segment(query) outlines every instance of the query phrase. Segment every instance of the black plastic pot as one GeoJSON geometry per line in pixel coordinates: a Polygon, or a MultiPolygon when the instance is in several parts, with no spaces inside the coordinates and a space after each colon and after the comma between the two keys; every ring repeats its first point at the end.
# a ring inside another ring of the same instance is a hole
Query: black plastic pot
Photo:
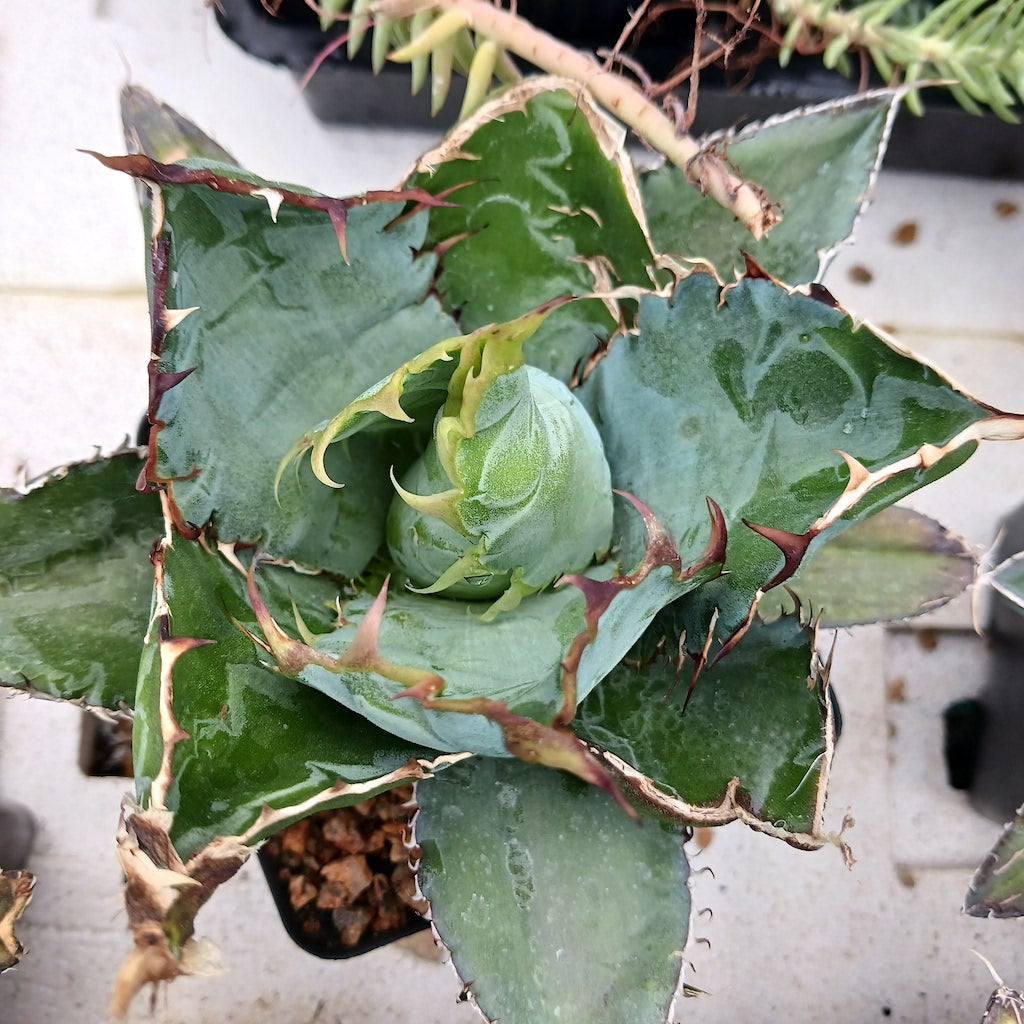
{"type": "MultiPolygon", "coordinates": [[[[297,825],[303,838],[301,854],[296,848],[294,833],[290,845],[284,841],[285,833],[272,837],[260,849],[258,857],[285,930],[296,944],[308,953],[324,959],[343,959],[357,956],[430,927],[429,923],[412,908],[406,905],[387,881],[399,863],[383,851],[361,853],[373,874],[374,881],[353,900],[329,900],[334,906],[321,906],[319,885],[326,885],[317,876],[319,866],[344,859],[344,854],[320,837],[328,831],[323,824],[346,814],[354,820],[352,809],[333,812],[322,812],[297,825]],[[375,917],[367,919],[358,937],[345,935],[345,927],[352,928],[354,918],[372,905],[375,917]],[[296,910],[291,889],[294,883],[300,890],[307,884],[317,889],[317,895],[308,899],[296,910]],[[385,918],[390,920],[388,927],[382,927],[385,918]],[[376,892],[368,898],[374,887],[383,892],[376,892]]],[[[395,801],[389,792],[367,802],[358,827],[368,836],[384,822],[396,822],[395,801]],[[376,816],[375,806],[382,806],[383,819],[376,816]]]]}
{"type": "MultiPolygon", "coordinates": [[[[993,821],[1004,822],[1011,820],[1017,807],[1024,801],[1024,759],[1020,757],[1021,734],[1024,729],[1024,616],[1008,598],[993,589],[989,620],[986,628],[988,665],[985,686],[976,699],[984,714],[984,722],[977,740],[976,761],[968,789],[972,806],[993,821]]],[[[1003,519],[997,532],[998,540],[991,557],[994,566],[1024,550],[1024,504],[1003,519]]]]}
{"type": "MultiPolygon", "coordinates": [[[[886,157],[886,168],[931,171],[972,177],[1024,180],[1024,134],[1017,125],[1007,124],[991,114],[977,116],[966,113],[946,94],[933,88],[927,95],[928,112],[923,118],[901,111],[886,157]]],[[[431,118],[427,89],[411,97],[408,68],[389,66],[375,76],[369,66],[367,44],[350,63],[342,45],[326,59],[304,89],[304,96],[315,116],[325,123],[352,123],[394,127],[432,126],[444,131],[456,120],[462,97],[462,81],[454,75],[451,94],[436,118],[431,118]]],[[[710,68],[702,73],[698,115],[692,131],[699,134],[755,120],[854,92],[855,82],[823,69],[818,58],[796,58],[784,69],[767,64],[760,66],[756,80],[740,93],[731,92],[722,73],[710,68]]],[[[252,55],[304,75],[320,52],[345,31],[344,24],[322,33],[315,15],[303,0],[283,0],[272,17],[259,0],[219,0],[214,6],[218,23],[229,38],[252,55]]],[[[628,0],[518,0],[518,11],[530,21],[576,47],[593,52],[614,46],[630,14],[628,0]]],[[[666,77],[694,34],[693,11],[670,11],[630,54],[657,80],[666,77]]]]}

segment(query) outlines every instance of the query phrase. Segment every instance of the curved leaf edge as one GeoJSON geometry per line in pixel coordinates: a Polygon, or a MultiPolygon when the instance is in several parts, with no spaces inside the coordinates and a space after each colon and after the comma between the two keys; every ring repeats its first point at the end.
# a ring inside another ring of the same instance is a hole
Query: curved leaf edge
{"type": "MultiPolygon", "coordinates": [[[[8,487],[0,487],[0,504],[12,505],[26,499],[31,500],[48,485],[61,483],[78,470],[112,465],[121,459],[138,461],[140,480],[147,452],[146,446],[132,445],[127,437],[117,448],[107,453],[97,448],[91,457],[58,465],[30,478],[24,477],[8,487]]],[[[133,709],[129,699],[96,701],[86,694],[65,692],[54,686],[38,685],[38,677],[30,678],[20,671],[12,676],[0,679],[0,692],[16,692],[34,699],[55,700],[88,710],[94,714],[116,720],[130,719],[133,709]]],[[[140,557],[144,559],[159,535],[161,527],[160,512],[154,511],[152,535],[140,540],[141,528],[136,524],[135,539],[139,544],[140,557]]],[[[139,634],[140,641],[145,628],[142,621],[139,634]]],[[[116,495],[111,491],[111,498],[124,497],[120,492],[116,495]]]]}
{"type": "MultiPolygon", "coordinates": [[[[458,1001],[468,1003],[490,1024],[499,1024],[500,1018],[491,1018],[479,1004],[473,990],[474,978],[467,978],[460,969],[459,960],[453,947],[448,945],[438,929],[432,903],[421,888],[419,870],[422,855],[419,830],[420,812],[419,791],[423,782],[429,783],[429,778],[414,783],[411,803],[414,809],[407,844],[414,873],[415,895],[427,906],[422,915],[429,925],[435,946],[447,955],[447,961],[461,984],[458,1001]]],[[[685,982],[686,969],[692,965],[686,953],[698,945],[708,941],[697,936],[695,931],[701,912],[694,898],[697,877],[690,867],[684,884],[689,897],[689,908],[687,916],[685,945],[674,953],[679,965],[675,991],[664,1020],[664,1024],[677,1020],[677,1007],[681,999],[703,993],[685,982]]],[[[689,861],[686,848],[692,839],[692,831],[685,827],[680,840],[684,857],[689,861]]]]}
{"type": "MultiPolygon", "coordinates": [[[[389,699],[417,699],[424,711],[482,716],[499,727],[506,752],[524,761],[563,769],[608,792],[630,816],[635,813],[604,768],[569,727],[579,702],[604,674],[579,686],[581,660],[598,639],[601,619],[618,601],[616,625],[636,601],[631,597],[657,569],[670,569],[670,580],[652,579],[662,596],[658,607],[721,573],[727,534],[720,509],[708,498],[710,526],[707,546],[695,565],[684,567],[674,542],[648,508],[630,495],[621,495],[631,503],[642,518],[649,538],[644,558],[634,572],[604,580],[577,574],[563,577],[556,585],[574,585],[585,596],[580,630],[555,668],[561,672],[562,706],[549,724],[512,712],[507,703],[484,697],[446,698],[442,695],[447,683],[438,670],[393,663],[381,650],[379,636],[387,605],[387,579],[359,624],[347,649],[336,657],[315,647],[316,637],[291,638],[277,623],[260,594],[255,575],[261,558],[256,554],[245,573],[248,598],[263,637],[247,632],[251,640],[266,652],[286,675],[296,676],[312,665],[336,674],[348,671],[376,676],[403,687],[389,699]]],[[[607,668],[609,672],[651,621],[647,617],[607,668]]],[[[163,727],[167,736],[173,735],[176,725],[169,722],[163,727]]],[[[475,751],[493,756],[494,750],[475,751]]]]}
{"type": "MultiPolygon", "coordinates": [[[[163,488],[175,528],[184,536],[195,541],[206,524],[187,522],[174,500],[173,487],[176,479],[162,477],[158,470],[158,434],[167,425],[160,415],[162,397],[189,377],[195,366],[169,373],[159,369],[166,336],[197,309],[169,309],[165,303],[171,279],[172,241],[164,223],[163,187],[201,187],[223,194],[248,197],[267,204],[269,218],[276,223],[278,211],[283,204],[319,211],[328,218],[336,236],[341,257],[347,264],[346,227],[349,210],[376,203],[409,203],[415,209],[451,204],[444,198],[419,189],[376,190],[349,197],[332,197],[263,180],[241,169],[197,159],[175,164],[160,163],[141,153],[113,157],[86,150],[107,168],[125,173],[149,187],[149,201],[144,205],[149,233],[149,245],[147,275],[150,285],[151,347],[147,415],[151,429],[144,478],[151,486],[163,488]]],[[[195,466],[187,480],[201,471],[195,466]]]]}
{"type": "Polygon", "coordinates": [[[794,612],[799,626],[810,638],[810,659],[808,667],[808,688],[820,691],[825,712],[823,726],[824,748],[818,768],[812,824],[808,831],[793,831],[780,822],[766,820],[753,811],[743,791],[742,779],[735,776],[727,783],[718,802],[691,803],[664,789],[653,779],[618,755],[592,742],[586,744],[593,756],[602,763],[627,799],[643,813],[688,827],[716,827],[738,821],[755,831],[780,840],[797,849],[811,851],[834,845],[849,868],[856,861],[843,835],[855,823],[850,815],[845,815],[837,831],[830,831],[823,825],[829,778],[837,740],[837,718],[829,686],[834,648],[823,660],[818,649],[819,618],[807,616],[798,601],[794,612]]]}
{"type": "MultiPolygon", "coordinates": [[[[154,610],[146,642],[156,644],[160,672],[158,706],[160,741],[160,767],[150,781],[145,801],[145,813],[169,815],[166,829],[169,833],[173,817],[169,797],[174,784],[173,757],[178,744],[190,738],[180,725],[174,710],[174,668],[178,660],[197,648],[216,643],[207,639],[173,635],[164,568],[166,550],[174,544],[174,528],[168,523],[168,533],[155,548],[152,556],[155,569],[154,610]]],[[[360,782],[349,782],[339,779],[319,792],[295,804],[273,807],[266,803],[248,827],[236,835],[217,837],[207,844],[229,841],[248,847],[254,845],[280,829],[315,812],[363,801],[379,793],[416,780],[430,777],[434,772],[472,755],[465,752],[454,752],[429,759],[413,757],[399,768],[360,782]]],[[[232,546],[223,546],[220,553],[244,575],[246,571],[238,561],[232,546]]],[[[196,543],[182,537],[181,543],[196,543]]]]}
{"type": "MultiPolygon", "coordinates": [[[[836,448],[848,471],[848,482],[843,492],[803,533],[799,534],[742,519],[744,526],[775,545],[784,561],[773,577],[762,584],[754,594],[744,619],[725,638],[712,659],[708,659],[708,649],[689,652],[697,667],[695,676],[727,655],[745,635],[758,612],[759,603],[767,592],[786,583],[796,574],[813,542],[831,529],[857,515],[870,516],[872,512],[862,511],[869,495],[900,477],[914,472],[927,473],[945,460],[961,456],[966,459],[981,441],[1024,441],[1024,413],[1008,412],[976,398],[933,363],[900,344],[884,330],[854,316],[823,285],[813,283],[790,287],[767,272],[748,254],[744,254],[746,270],[736,281],[723,284],[713,266],[701,260],[688,267],[662,263],[674,270],[674,281],[649,293],[670,300],[681,283],[695,274],[703,274],[714,280],[719,289],[719,304],[726,303],[729,292],[748,282],[761,280],[793,296],[800,295],[821,303],[846,317],[856,330],[866,329],[897,355],[913,360],[931,371],[941,381],[987,413],[944,442],[925,442],[908,455],[890,464],[870,470],[850,454],[836,448]]],[[[708,636],[715,634],[713,622],[708,636]]]]}

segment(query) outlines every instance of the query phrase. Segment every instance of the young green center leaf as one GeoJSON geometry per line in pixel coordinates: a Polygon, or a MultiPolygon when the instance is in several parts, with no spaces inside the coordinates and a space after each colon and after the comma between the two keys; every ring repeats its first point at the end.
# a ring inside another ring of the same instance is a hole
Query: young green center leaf
{"type": "Polygon", "coordinates": [[[504,325],[492,325],[433,347],[355,400],[332,421],[303,439],[297,449],[312,448],[314,471],[323,482],[333,484],[321,462],[327,445],[384,420],[417,422],[432,416],[432,431],[423,452],[395,483],[396,492],[387,521],[387,541],[392,560],[414,591],[468,600],[497,599],[485,615],[489,620],[567,573],[581,572],[608,551],[612,527],[612,485],[601,439],[586,410],[563,383],[524,362],[521,348],[560,300],[504,325]]]}
{"type": "Polygon", "coordinates": [[[493,616],[566,573],[581,571],[608,548],[612,526],[612,498],[610,474],[599,435],[582,405],[562,383],[533,367],[522,366],[486,381],[482,372],[474,381],[479,398],[476,410],[469,408],[473,393],[467,393],[461,402],[450,400],[436,418],[433,440],[405,476],[388,518],[387,540],[396,565],[422,592],[439,592],[466,599],[501,598],[487,614],[493,616]]]}

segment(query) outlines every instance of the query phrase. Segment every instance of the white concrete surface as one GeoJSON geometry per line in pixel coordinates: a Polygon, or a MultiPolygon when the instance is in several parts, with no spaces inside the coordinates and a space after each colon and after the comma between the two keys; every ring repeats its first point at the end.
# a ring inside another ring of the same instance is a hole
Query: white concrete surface
{"type": "MultiPolygon", "coordinates": [[[[393,184],[425,143],[419,136],[320,126],[309,114],[288,75],[250,60],[221,38],[201,0],[70,0],[45,14],[31,0],[5,0],[0,35],[0,486],[121,442],[142,413],[148,335],[139,226],[131,184],[75,150],[121,151],[117,96],[126,73],[192,117],[254,170],[340,194],[393,184]]],[[[970,948],[986,954],[1011,984],[1024,985],[1021,925],[964,918],[958,910],[971,870],[999,832],[946,788],[939,761],[937,712],[945,701],[981,688],[974,655],[922,665],[903,635],[873,628],[839,636],[834,679],[846,721],[832,784],[831,821],[850,808],[858,821],[849,836],[859,862],[848,872],[833,851],[805,855],[734,826],[716,832],[693,866],[713,869],[695,880],[696,901],[714,910],[697,928],[712,944],[694,946],[692,983],[713,994],[679,1006],[679,1021],[957,1022],[979,1019],[992,983],[970,948]],[[895,676],[908,680],[903,704],[889,699],[895,676]]],[[[1024,214],[999,216],[1000,202],[1024,207],[1024,186],[882,174],[876,202],[852,247],[839,256],[827,282],[841,300],[947,368],[973,393],[1006,408],[1024,408],[1024,335],[1017,296],[1024,273],[1024,214]],[[894,242],[894,229],[911,220],[919,226],[913,245],[894,242]],[[855,265],[870,270],[870,283],[858,283],[855,265]]],[[[113,840],[122,783],[82,777],[77,767],[80,712],[18,696],[0,698],[0,792],[34,805],[42,827],[31,867],[39,876],[35,899],[19,930],[30,955],[0,982],[0,1024],[98,1024],[105,1019],[112,974],[127,944],[113,840]]],[[[150,1007],[140,999],[131,1019],[166,1024],[350,1024],[400,1021],[451,1024],[474,1020],[449,969],[394,946],[348,962],[320,962],[290,945],[257,870],[252,864],[199,916],[200,931],[221,946],[228,975],[176,983],[150,1007]]],[[[912,501],[984,548],[999,517],[1024,499],[1024,449],[990,444],[953,478],[933,486],[912,501]]],[[[967,625],[965,602],[936,620],[939,627],[967,625]]]]}

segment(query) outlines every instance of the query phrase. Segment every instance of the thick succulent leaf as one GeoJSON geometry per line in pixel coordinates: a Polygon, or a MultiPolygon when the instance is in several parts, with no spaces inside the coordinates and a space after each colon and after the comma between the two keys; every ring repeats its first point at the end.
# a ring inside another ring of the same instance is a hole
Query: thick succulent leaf
{"type": "Polygon", "coordinates": [[[1009,823],[993,848],[981,863],[970,884],[964,903],[964,912],[977,917],[995,917],[1000,918],[1024,916],[1024,808],[1020,808],[1013,821],[1009,823]]]}
{"type": "Polygon", "coordinates": [[[784,209],[783,220],[758,241],[722,206],[705,197],[687,181],[683,171],[669,164],[641,178],[644,205],[657,252],[710,261],[725,282],[744,269],[743,251],[749,252],[770,274],[794,285],[820,279],[837,246],[851,234],[856,218],[867,201],[886,145],[898,95],[889,91],[865,94],[795,111],[744,128],[741,132],[710,136],[706,144],[722,148],[729,162],[744,179],[758,181],[784,209]]]}
{"type": "Polygon", "coordinates": [[[170,163],[192,157],[204,158],[226,164],[236,164],[234,157],[192,122],[139,86],[129,83],[123,87],[121,94],[121,112],[125,138],[130,152],[144,154],[157,162],[170,163]]]}
{"type": "Polygon", "coordinates": [[[590,1024],[599,1021],[645,1024],[667,1020],[680,974],[690,921],[688,868],[679,833],[648,820],[641,829],[604,794],[564,774],[511,762],[477,758],[459,765],[417,787],[416,840],[422,851],[417,881],[430,903],[433,926],[449,950],[470,996],[489,1019],[511,1024],[590,1024]]]}
{"type": "Polygon", "coordinates": [[[886,509],[864,522],[858,523],[813,550],[787,585],[768,592],[758,606],[763,618],[772,618],[794,607],[793,593],[801,603],[813,609],[821,626],[839,627],[911,617],[935,609],[963,592],[973,582],[977,559],[970,546],[935,521],[912,510],[898,507],[886,509]]]}
{"type": "Polygon", "coordinates": [[[434,259],[416,256],[427,223],[422,213],[391,225],[401,206],[378,201],[346,212],[335,203],[330,212],[285,202],[277,209],[281,187],[223,168],[216,187],[163,183],[163,233],[155,245],[153,288],[159,360],[150,399],[157,455],[149,477],[166,482],[179,527],[202,526],[214,517],[222,540],[259,541],[265,550],[319,567],[357,574],[380,545],[391,488],[387,470],[403,456],[378,439],[360,439],[331,453],[332,476],[351,482],[339,496],[320,486],[306,467],[283,477],[275,501],[274,472],[298,436],[415,354],[458,331],[428,294],[434,259]],[[348,263],[339,248],[338,219],[344,214],[348,263]],[[224,194],[229,185],[257,194],[224,194]],[[194,309],[182,319],[174,312],[194,309]]]}
{"type": "MultiPolygon", "coordinates": [[[[727,574],[672,605],[674,636],[686,631],[688,648],[699,651],[713,615],[717,613],[717,635],[730,638],[747,620],[759,593],[790,578],[814,538],[879,510],[959,465],[984,436],[1020,437],[1022,421],[974,402],[932,369],[889,345],[865,326],[858,326],[820,290],[812,297],[792,292],[765,278],[746,278],[723,292],[709,275],[694,274],[681,281],[672,299],[650,296],[642,301],[639,336],[619,338],[580,392],[604,439],[614,485],[646,501],[677,542],[685,565],[699,542],[705,494],[720,504],[728,529],[727,574]],[[651,444],[650,438],[671,438],[673,443],[651,444]]],[[[624,563],[638,556],[645,539],[635,520],[621,514],[616,527],[624,563]]]]}
{"type": "Polygon", "coordinates": [[[580,706],[575,727],[580,737],[614,755],[659,787],[661,795],[649,800],[653,807],[684,820],[716,825],[737,818],[774,833],[793,833],[796,842],[811,845],[822,838],[821,818],[833,741],[827,694],[827,673],[817,657],[814,630],[796,616],[786,616],[770,624],[756,620],[733,654],[706,670],[684,710],[683,703],[689,677],[680,675],[673,659],[662,656],[647,664],[622,663],[580,706]]]}
{"type": "MultiPolygon", "coordinates": [[[[443,695],[448,701],[483,697],[506,703],[513,712],[535,719],[551,721],[561,704],[561,663],[574,637],[583,629],[583,596],[572,587],[536,594],[489,623],[479,618],[488,605],[396,590],[388,595],[379,634],[379,650],[390,662],[440,674],[445,683],[443,695]]],[[[414,698],[393,699],[407,687],[373,672],[340,669],[336,673],[313,663],[301,670],[297,678],[363,715],[381,727],[412,742],[444,751],[464,750],[496,756],[508,756],[499,726],[480,715],[427,710],[414,698]]],[[[344,605],[345,626],[316,638],[316,650],[336,656],[347,651],[373,603],[374,595],[361,596],[344,605]]]]}
{"type": "MultiPolygon", "coordinates": [[[[155,621],[142,661],[133,737],[138,797],[147,803],[156,788],[159,800],[176,813],[171,833],[183,858],[215,836],[246,834],[246,841],[254,841],[271,830],[254,826],[266,803],[274,808],[298,807],[293,818],[310,812],[303,802],[333,799],[326,807],[359,801],[374,791],[400,783],[384,778],[423,756],[424,751],[383,732],[334,701],[264,665],[251,639],[233,619],[251,629],[257,628],[245,597],[245,573],[220,555],[180,537],[158,553],[159,602],[168,612],[155,621]],[[362,786],[348,793],[332,789],[339,781],[362,786]],[[161,699],[171,701],[173,719],[161,714],[161,699]],[[173,748],[171,765],[163,766],[164,752],[173,748]],[[195,640],[214,642],[197,646],[195,640]]],[[[338,582],[282,568],[263,567],[264,597],[283,620],[292,617],[292,600],[310,629],[326,629],[334,619],[338,582]]],[[[273,819],[277,829],[287,823],[287,814],[273,819]]]]}
{"type": "Polygon", "coordinates": [[[429,429],[437,412],[449,397],[450,382],[461,364],[461,376],[471,375],[474,382],[479,380],[483,370],[476,364],[487,347],[502,354],[495,358],[494,374],[507,373],[521,361],[520,351],[524,340],[532,335],[548,315],[554,303],[545,308],[535,310],[508,324],[490,324],[470,334],[446,339],[417,353],[415,357],[394,368],[384,379],[377,381],[347,404],[330,420],[311,431],[295,446],[295,452],[311,449],[314,469],[318,469],[328,445],[347,440],[361,433],[404,428],[418,420],[429,429]]]}
{"type": "MultiPolygon", "coordinates": [[[[563,687],[567,664],[574,664],[573,708],[620,660],[663,606],[707,578],[710,568],[680,582],[667,566],[656,567],[635,587],[621,587],[601,616],[596,634],[580,651],[573,643],[587,635],[586,600],[577,587],[569,585],[535,594],[490,622],[479,617],[488,605],[399,591],[387,595],[375,644],[389,664],[403,669],[391,678],[361,667],[304,665],[297,677],[396,735],[415,743],[450,752],[465,750],[491,756],[508,756],[502,730],[482,712],[437,710],[409,695],[396,699],[419,676],[436,678],[439,687],[429,693],[448,702],[496,701],[518,716],[544,723],[551,723],[567,698],[563,687]]],[[[344,604],[344,625],[314,639],[315,651],[339,658],[351,649],[374,604],[373,595],[364,595],[344,604]]],[[[615,568],[608,565],[588,571],[587,580],[607,581],[615,568]]]]}
{"type": "Polygon", "coordinates": [[[0,683],[110,709],[133,705],[141,642],[150,618],[153,573],[148,552],[163,530],[159,497],[134,490],[143,464],[137,451],[67,467],[27,494],[0,491],[0,683]]]}
{"type": "Polygon", "coordinates": [[[996,591],[1006,599],[1006,603],[1020,614],[1024,615],[1024,553],[1020,553],[1002,562],[993,572],[989,578],[996,591]]]}
{"type": "MultiPolygon", "coordinates": [[[[508,321],[556,297],[587,294],[625,284],[650,287],[651,252],[642,221],[638,189],[623,148],[621,135],[595,107],[582,89],[549,91],[550,80],[534,79],[514,87],[457,127],[439,149],[425,155],[406,184],[450,197],[455,206],[433,208],[426,243],[439,251],[438,289],[447,310],[458,310],[462,329],[468,332],[493,321],[508,321]]],[[[568,383],[577,364],[606,341],[617,320],[600,300],[593,299],[558,309],[526,347],[527,361],[568,383]]]]}

